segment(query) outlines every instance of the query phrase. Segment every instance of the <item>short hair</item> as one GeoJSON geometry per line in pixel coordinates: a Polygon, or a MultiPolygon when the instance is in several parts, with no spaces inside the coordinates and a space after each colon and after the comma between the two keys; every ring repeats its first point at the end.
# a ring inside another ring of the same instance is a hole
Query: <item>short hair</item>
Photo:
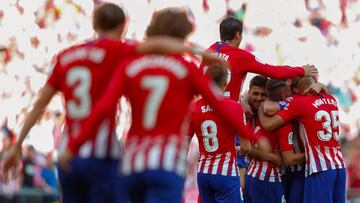
{"type": "Polygon", "coordinates": [[[264,88],[266,87],[266,84],[268,80],[268,78],[262,75],[258,75],[254,76],[250,81],[249,88],[250,89],[252,88],[252,86],[256,86],[264,88]]]}
{"type": "Polygon", "coordinates": [[[269,99],[274,101],[278,101],[282,99],[281,96],[286,87],[286,81],[282,80],[269,79],[266,84],[265,90],[267,94],[269,99]]]}
{"type": "Polygon", "coordinates": [[[207,67],[206,72],[207,75],[220,87],[227,79],[228,75],[228,71],[229,67],[224,63],[217,63],[212,65],[211,65],[207,67]]]}
{"type": "Polygon", "coordinates": [[[242,33],[243,29],[243,25],[242,21],[236,18],[232,17],[226,17],[220,24],[220,37],[221,41],[231,40],[235,38],[236,34],[239,32],[240,36],[242,33]]]}
{"type": "Polygon", "coordinates": [[[305,77],[301,77],[296,79],[294,84],[296,88],[300,90],[304,90],[311,86],[314,82],[314,78],[311,76],[307,76],[305,77]]]}
{"type": "Polygon", "coordinates": [[[93,19],[93,27],[95,31],[109,31],[114,29],[121,25],[125,24],[126,20],[126,17],[124,12],[122,8],[121,8],[115,4],[111,3],[103,3],[96,8],[94,12],[93,19]]]}
{"type": "Polygon", "coordinates": [[[190,20],[185,10],[180,8],[167,8],[154,13],[150,24],[147,28],[146,32],[146,36],[150,37],[153,36],[165,35],[170,36],[181,39],[185,39],[193,30],[193,25],[190,20]]]}

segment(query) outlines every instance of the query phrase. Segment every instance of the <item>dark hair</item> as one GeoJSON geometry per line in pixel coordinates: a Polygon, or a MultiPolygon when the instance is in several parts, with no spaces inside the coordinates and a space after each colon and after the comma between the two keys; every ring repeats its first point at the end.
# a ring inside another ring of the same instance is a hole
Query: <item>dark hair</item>
{"type": "Polygon", "coordinates": [[[254,76],[250,81],[249,88],[250,90],[252,86],[256,86],[265,88],[266,86],[266,84],[268,80],[268,78],[262,75],[258,75],[254,76]]]}
{"type": "Polygon", "coordinates": [[[243,26],[243,25],[242,21],[236,18],[232,17],[226,17],[220,24],[220,35],[221,41],[231,40],[235,38],[236,34],[239,32],[240,36],[242,34],[243,26]]]}
{"type": "Polygon", "coordinates": [[[274,101],[278,101],[282,99],[281,96],[286,87],[286,81],[282,80],[269,79],[266,84],[265,90],[267,94],[269,99],[274,101]]]}
{"type": "Polygon", "coordinates": [[[228,68],[229,68],[226,64],[222,63],[219,63],[215,64],[208,66],[206,70],[206,74],[220,87],[227,79],[228,75],[228,68]]]}
{"type": "Polygon", "coordinates": [[[95,31],[108,31],[112,30],[125,23],[126,19],[124,11],[120,7],[115,4],[111,3],[103,3],[96,8],[94,12],[93,21],[93,27],[95,31]]]}
{"type": "Polygon", "coordinates": [[[161,35],[165,35],[170,36],[181,39],[185,39],[187,35],[189,35],[193,30],[193,25],[189,19],[187,14],[185,10],[178,8],[167,8],[154,13],[150,25],[147,27],[146,34],[148,37],[161,35]]]}

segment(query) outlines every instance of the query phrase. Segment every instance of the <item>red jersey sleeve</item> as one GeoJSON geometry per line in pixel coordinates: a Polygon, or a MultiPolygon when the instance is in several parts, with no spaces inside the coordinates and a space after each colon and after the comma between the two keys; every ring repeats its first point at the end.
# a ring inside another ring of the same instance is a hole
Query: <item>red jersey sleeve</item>
{"type": "Polygon", "coordinates": [[[278,129],[278,140],[280,151],[287,151],[294,150],[293,144],[293,140],[294,132],[293,126],[291,123],[287,123],[278,129]]]}
{"type": "Polygon", "coordinates": [[[64,77],[61,73],[61,65],[60,65],[58,57],[55,57],[54,61],[53,62],[53,66],[49,77],[46,83],[46,84],[51,86],[55,88],[57,90],[59,90],[63,81],[62,81],[64,77]]]}
{"type": "Polygon", "coordinates": [[[195,65],[191,64],[190,69],[191,79],[197,92],[194,93],[199,93],[205,98],[214,109],[216,114],[220,116],[237,130],[239,134],[243,137],[252,141],[256,141],[256,138],[251,131],[249,127],[245,126],[243,120],[239,118],[239,115],[243,115],[243,111],[241,105],[229,105],[228,101],[224,99],[221,95],[215,92],[216,91],[213,86],[207,78],[206,76],[202,75],[195,65]]]}
{"type": "Polygon", "coordinates": [[[126,76],[125,75],[124,69],[122,65],[120,65],[117,71],[113,77],[107,89],[100,100],[96,103],[91,113],[81,126],[80,132],[78,136],[73,136],[73,138],[69,140],[68,146],[70,151],[74,154],[77,154],[80,148],[87,140],[91,139],[96,136],[97,129],[106,115],[111,111],[115,111],[117,107],[117,103],[120,96],[124,93],[126,76]]]}
{"type": "Polygon", "coordinates": [[[301,115],[301,102],[300,102],[298,97],[294,96],[296,97],[289,97],[289,103],[283,108],[285,109],[280,110],[277,115],[278,115],[286,122],[288,122],[294,119],[298,119],[301,115]]]}
{"type": "Polygon", "coordinates": [[[276,79],[286,79],[304,76],[304,72],[303,68],[299,67],[281,66],[276,66],[262,63],[257,61],[256,57],[250,53],[246,52],[240,52],[236,60],[239,60],[239,67],[243,67],[240,69],[246,72],[250,72],[260,74],[265,76],[268,77],[276,79]]]}

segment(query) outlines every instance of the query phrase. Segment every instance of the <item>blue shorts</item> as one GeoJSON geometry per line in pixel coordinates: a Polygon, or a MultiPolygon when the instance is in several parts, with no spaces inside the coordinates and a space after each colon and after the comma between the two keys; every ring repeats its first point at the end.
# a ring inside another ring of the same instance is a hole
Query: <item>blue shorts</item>
{"type": "Polygon", "coordinates": [[[184,178],[180,176],[173,172],[169,172],[161,169],[158,170],[145,170],[144,172],[131,174],[118,177],[117,188],[117,193],[116,191],[117,199],[116,203],[126,203],[130,202],[135,203],[144,203],[142,202],[151,203],[182,203],[182,195],[184,187],[184,178]]]}
{"type": "Polygon", "coordinates": [[[256,178],[254,178],[246,174],[245,179],[245,192],[244,197],[245,203],[280,203],[285,201],[283,183],[281,182],[273,182],[263,181],[256,178]]]}
{"type": "MultiPolygon", "coordinates": [[[[246,161],[246,157],[244,156],[239,155],[239,153],[237,153],[237,164],[239,168],[246,168],[244,169],[248,168],[248,163],[246,161]]],[[[235,140],[236,146],[239,146],[240,144],[239,140],[237,136],[235,136],[235,140]]]]}
{"type": "Polygon", "coordinates": [[[200,199],[202,203],[242,203],[240,192],[240,177],[236,176],[227,176],[208,174],[198,173],[197,175],[198,187],[199,191],[200,199]]]}
{"type": "Polygon", "coordinates": [[[67,172],[58,167],[59,180],[61,185],[62,201],[64,203],[104,203],[115,202],[115,189],[118,165],[118,160],[89,158],[85,159],[79,158],[75,158],[70,162],[71,170],[67,172]]]}
{"type": "Polygon", "coordinates": [[[246,168],[244,169],[248,168],[248,164],[245,159],[247,158],[244,156],[242,156],[238,154],[237,157],[237,164],[239,168],[246,168]]]}
{"type": "Polygon", "coordinates": [[[329,170],[315,173],[305,178],[304,191],[304,202],[311,203],[325,202],[328,203],[345,203],[345,195],[346,177],[346,173],[345,169],[336,169],[332,170],[329,170]]]}
{"type": "Polygon", "coordinates": [[[286,172],[282,177],[284,187],[285,191],[285,198],[287,203],[303,203],[304,187],[305,173],[304,169],[300,171],[294,172],[286,172]]]}

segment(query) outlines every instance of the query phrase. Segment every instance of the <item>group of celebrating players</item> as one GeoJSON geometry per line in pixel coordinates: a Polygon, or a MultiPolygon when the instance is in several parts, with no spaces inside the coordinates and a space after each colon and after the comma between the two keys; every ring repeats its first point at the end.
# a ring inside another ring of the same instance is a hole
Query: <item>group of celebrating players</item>
{"type": "Polygon", "coordinates": [[[62,142],[59,150],[60,156],[58,169],[63,203],[182,202],[188,145],[194,133],[199,141],[198,175],[199,202],[244,202],[248,203],[279,202],[319,202],[338,203],[345,202],[345,166],[339,143],[339,115],[336,101],[316,79],[317,69],[309,64],[301,67],[274,66],[258,62],[253,54],[238,48],[242,38],[242,21],[232,17],[225,18],[220,25],[220,40],[205,51],[195,46],[190,47],[184,43],[187,37],[193,30],[193,25],[185,10],[178,8],[168,8],[155,12],[146,31],[146,41],[132,44],[122,40],[126,18],[122,9],[115,4],[105,3],[95,9],[93,19],[93,26],[98,35],[97,39],[73,46],[60,52],[55,59],[53,69],[32,110],[27,117],[19,135],[19,139],[9,152],[2,167],[2,177],[6,179],[10,171],[15,169],[21,155],[21,146],[28,132],[41,115],[53,96],[58,92],[62,93],[65,101],[66,119],[62,142]],[[124,95],[131,104],[132,123],[123,147],[119,142],[115,133],[118,99],[124,95]],[[240,94],[247,71],[259,74],[251,80],[248,94],[241,99],[240,94]],[[202,63],[199,68],[185,53],[202,56],[202,63]],[[239,154],[250,161],[249,166],[238,167],[239,154]],[[239,140],[240,147],[236,147],[235,138],[239,140]]]}

